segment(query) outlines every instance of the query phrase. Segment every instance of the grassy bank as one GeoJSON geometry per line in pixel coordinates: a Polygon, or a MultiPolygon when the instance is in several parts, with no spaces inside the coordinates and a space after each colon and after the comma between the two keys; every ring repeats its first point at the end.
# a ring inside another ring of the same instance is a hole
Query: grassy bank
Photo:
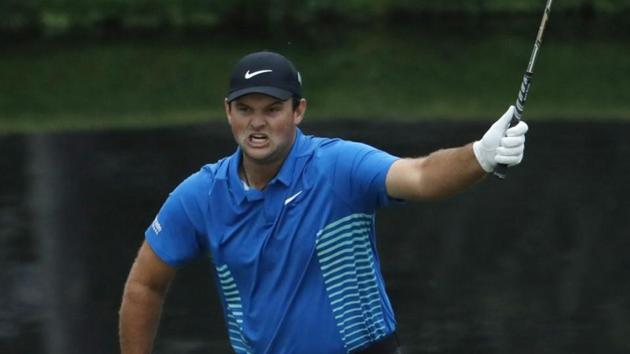
{"type": "MultiPolygon", "coordinates": [[[[267,49],[280,51],[292,59],[303,73],[305,92],[310,102],[308,119],[354,118],[406,120],[470,120],[493,119],[513,102],[531,50],[534,33],[516,34],[497,30],[465,34],[444,34],[438,37],[426,32],[363,30],[324,34],[316,43],[294,40],[246,41],[227,38],[136,40],[123,40],[92,42],[52,41],[4,46],[0,62],[0,131],[11,131],[165,125],[224,119],[222,104],[229,72],[235,60],[248,51],[267,49]]],[[[550,30],[540,56],[526,114],[528,120],[556,119],[579,120],[630,120],[630,101],[626,95],[630,90],[630,50],[625,41],[590,38],[580,41],[564,36],[556,36],[550,30]]]]}

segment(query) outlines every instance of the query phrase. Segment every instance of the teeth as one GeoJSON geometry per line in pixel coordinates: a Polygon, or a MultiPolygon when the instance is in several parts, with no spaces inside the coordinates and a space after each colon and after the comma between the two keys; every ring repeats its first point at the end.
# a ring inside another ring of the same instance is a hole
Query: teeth
{"type": "Polygon", "coordinates": [[[262,134],[253,134],[249,136],[249,141],[256,144],[262,144],[266,143],[267,139],[268,139],[266,135],[262,134]]]}

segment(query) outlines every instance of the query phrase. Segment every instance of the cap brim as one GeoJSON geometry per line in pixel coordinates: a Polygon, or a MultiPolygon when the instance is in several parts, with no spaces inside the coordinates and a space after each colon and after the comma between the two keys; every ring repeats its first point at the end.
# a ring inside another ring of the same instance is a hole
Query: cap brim
{"type": "Polygon", "coordinates": [[[257,93],[267,95],[284,101],[290,98],[293,94],[289,91],[274,87],[264,86],[258,87],[250,87],[235,91],[228,94],[227,98],[228,102],[243,96],[249,94],[257,93]]]}

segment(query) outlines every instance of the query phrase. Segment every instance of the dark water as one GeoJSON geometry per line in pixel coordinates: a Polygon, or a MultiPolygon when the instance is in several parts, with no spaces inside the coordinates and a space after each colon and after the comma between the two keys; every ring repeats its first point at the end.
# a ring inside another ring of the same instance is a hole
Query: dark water
{"type": "MultiPolygon", "coordinates": [[[[398,317],[400,337],[408,353],[630,353],[630,163],[630,124],[575,124],[531,123],[526,161],[503,182],[490,178],[466,193],[444,201],[408,204],[381,211],[378,219],[379,245],[387,286],[398,317]]],[[[117,349],[117,314],[124,281],[146,228],[168,193],[178,182],[204,164],[233,151],[233,143],[225,125],[143,131],[0,136],[0,354],[31,354],[115,353],[117,349]]],[[[166,305],[155,353],[222,353],[230,351],[213,283],[204,259],[180,271],[166,305]]],[[[468,142],[484,133],[487,124],[429,124],[403,125],[348,123],[305,125],[305,132],[361,140],[400,155],[421,155],[437,148],[468,142]]]]}

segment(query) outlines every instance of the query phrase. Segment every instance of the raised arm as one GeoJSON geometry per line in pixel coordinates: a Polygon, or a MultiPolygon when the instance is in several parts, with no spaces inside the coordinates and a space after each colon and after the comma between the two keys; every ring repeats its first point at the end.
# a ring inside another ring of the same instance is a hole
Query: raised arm
{"type": "Polygon", "coordinates": [[[506,164],[510,167],[521,162],[524,152],[525,134],[528,128],[524,121],[512,128],[508,128],[510,120],[513,114],[513,105],[502,117],[497,120],[479,141],[460,147],[436,151],[425,157],[399,160],[393,163],[386,178],[386,186],[388,193],[391,197],[408,200],[433,199],[446,197],[457,193],[467,188],[483,178],[487,173],[492,172],[498,163],[506,164]]]}
{"type": "Polygon", "coordinates": [[[159,322],[162,308],[168,287],[176,272],[174,268],[165,263],[154,253],[149,244],[145,241],[142,245],[128,277],[125,287],[119,315],[119,330],[121,354],[147,354],[151,353],[159,322]]]}
{"type": "Polygon", "coordinates": [[[408,200],[432,199],[445,197],[456,193],[482,179],[486,174],[476,161],[471,144],[461,147],[435,151],[426,157],[401,159],[393,163],[387,175],[386,184],[388,193],[391,197],[408,200]]]}

